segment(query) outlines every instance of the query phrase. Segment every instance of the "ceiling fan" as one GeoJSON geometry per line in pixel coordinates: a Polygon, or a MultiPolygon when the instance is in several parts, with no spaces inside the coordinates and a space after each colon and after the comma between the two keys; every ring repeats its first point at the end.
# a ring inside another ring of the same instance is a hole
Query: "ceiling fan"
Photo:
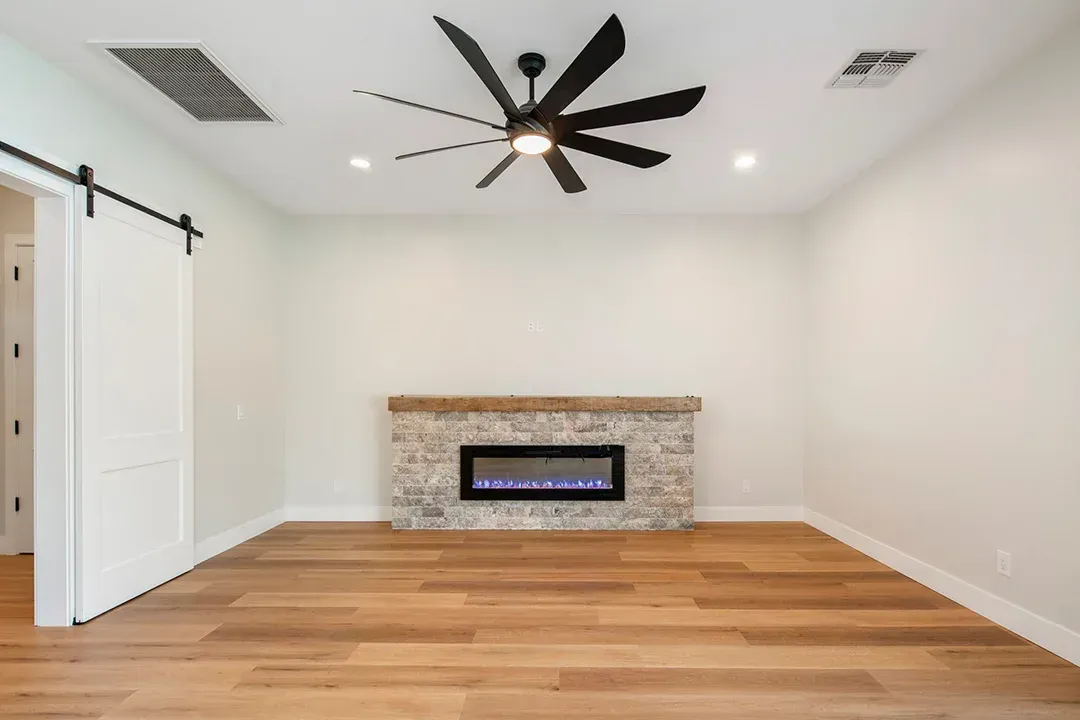
{"type": "Polygon", "coordinates": [[[521,155],[541,155],[566,193],[582,192],[587,188],[560,148],[565,147],[641,168],[653,167],[669,159],[669,154],[586,134],[581,131],[683,116],[699,103],[706,88],[701,86],[565,115],[561,112],[616,62],[625,52],[625,35],[619,19],[613,14],[540,101],[535,101],[535,80],[547,66],[544,56],[533,52],[522,54],[517,65],[529,82],[529,100],[518,107],[476,41],[458,27],[436,16],[435,20],[498,102],[506,119],[503,125],[360,89],[354,92],[480,124],[506,135],[497,139],[466,143],[399,155],[399,160],[465,147],[500,142],[510,142],[511,151],[476,187],[485,189],[521,155]]]}

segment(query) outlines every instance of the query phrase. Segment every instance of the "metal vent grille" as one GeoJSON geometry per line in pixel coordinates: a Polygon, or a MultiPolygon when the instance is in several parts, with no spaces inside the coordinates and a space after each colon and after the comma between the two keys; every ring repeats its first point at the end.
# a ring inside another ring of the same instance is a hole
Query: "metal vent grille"
{"type": "Polygon", "coordinates": [[[849,62],[830,82],[827,87],[841,89],[869,89],[885,87],[891,83],[897,75],[923,52],[919,50],[874,50],[874,51],[858,51],[849,62]]]}
{"type": "Polygon", "coordinates": [[[201,45],[152,45],[118,44],[104,47],[109,54],[200,122],[277,122],[276,118],[247,90],[201,45]]]}

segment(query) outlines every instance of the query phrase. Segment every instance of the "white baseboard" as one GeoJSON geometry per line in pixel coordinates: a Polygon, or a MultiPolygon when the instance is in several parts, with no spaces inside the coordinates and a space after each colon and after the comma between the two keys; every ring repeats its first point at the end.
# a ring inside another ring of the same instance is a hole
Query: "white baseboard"
{"type": "Polygon", "coordinates": [[[704,522],[764,522],[787,521],[803,521],[803,506],[695,506],[694,511],[695,521],[704,522]]]}
{"type": "Polygon", "coordinates": [[[284,510],[278,509],[211,537],[196,544],[195,553],[195,562],[200,563],[256,536],[282,523],[284,519],[284,510]]]}
{"type": "Polygon", "coordinates": [[[13,542],[11,537],[5,535],[0,537],[0,555],[10,555],[15,554],[12,549],[13,547],[13,542]]]}
{"type": "MultiPolygon", "coordinates": [[[[763,506],[759,507],[729,506],[697,506],[694,512],[696,521],[740,521],[755,522],[778,521],[802,521],[804,509],[800,506],[763,506]]],[[[391,517],[391,508],[387,506],[344,505],[342,506],[290,506],[285,509],[285,521],[389,521],[391,517]]]]}
{"type": "Polygon", "coordinates": [[[327,522],[366,521],[389,521],[391,517],[391,507],[387,506],[357,505],[333,505],[329,506],[290,506],[285,509],[285,521],[323,521],[327,522]]]}
{"type": "Polygon", "coordinates": [[[850,527],[807,508],[805,512],[805,522],[992,621],[1010,630],[1072,663],[1080,665],[1080,634],[1029,611],[970,583],[872,538],[850,527]]]}

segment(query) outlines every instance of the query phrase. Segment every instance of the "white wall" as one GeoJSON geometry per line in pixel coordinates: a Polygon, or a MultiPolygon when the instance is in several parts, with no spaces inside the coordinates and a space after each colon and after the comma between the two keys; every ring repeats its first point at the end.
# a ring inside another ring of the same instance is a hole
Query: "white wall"
{"type": "Polygon", "coordinates": [[[802,477],[802,258],[796,219],[785,218],[732,219],[683,217],[491,218],[460,217],[304,218],[293,223],[288,253],[287,506],[375,507],[390,506],[390,419],[385,400],[391,394],[520,394],[701,395],[706,409],[697,417],[697,506],[800,506],[802,477]],[[530,319],[542,323],[543,333],[528,333],[530,319]],[[752,493],[741,494],[741,480],[751,481],[752,493]]]}
{"type": "Polygon", "coordinates": [[[280,255],[281,216],[194,160],[129,115],[102,100],[91,88],[81,85],[8,38],[0,34],[0,139],[73,170],[82,162],[95,168],[97,182],[172,216],[187,212],[206,234],[205,247],[195,258],[195,374],[196,540],[204,540],[282,506],[284,432],[282,398],[280,255]],[[235,405],[244,404],[247,419],[237,423],[235,405]]]}
{"type": "MultiPolygon", "coordinates": [[[[1080,272],[1080,82],[1080,27],[1074,29],[958,108],[936,126],[831,198],[813,219],[810,398],[808,416],[806,507],[1071,631],[1080,631],[1080,272]],[[1012,552],[1012,578],[995,573],[996,549],[1012,552]]],[[[1080,659],[1080,636],[1058,633],[1064,640],[1051,649],[1080,659]]]]}
{"type": "MultiPolygon", "coordinates": [[[[34,234],[34,198],[0,185],[0,252],[2,252],[4,234],[34,234]]],[[[0,439],[0,537],[5,535],[6,507],[14,493],[7,493],[5,472],[5,445],[0,439]]],[[[0,377],[0,408],[5,408],[4,401],[6,388],[2,377],[0,377]]],[[[0,292],[0,318],[3,318],[3,309],[2,292],[0,292]]],[[[5,276],[0,279],[0,287],[11,279],[5,276]]],[[[0,363],[0,375],[2,375],[2,363],[0,363]]]]}

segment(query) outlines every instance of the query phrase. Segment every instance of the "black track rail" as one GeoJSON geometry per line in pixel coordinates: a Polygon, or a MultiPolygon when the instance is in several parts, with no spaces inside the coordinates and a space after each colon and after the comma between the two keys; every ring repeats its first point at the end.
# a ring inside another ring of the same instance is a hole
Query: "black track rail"
{"type": "Polygon", "coordinates": [[[178,220],[170,217],[95,182],[94,171],[90,166],[81,165],[78,173],[72,172],[0,140],[0,151],[19,159],[73,184],[86,187],[87,195],[87,216],[94,218],[94,199],[97,194],[107,197],[172,226],[185,231],[187,242],[186,254],[191,255],[192,249],[192,237],[204,238],[203,233],[195,228],[189,215],[183,213],[178,220]]]}

